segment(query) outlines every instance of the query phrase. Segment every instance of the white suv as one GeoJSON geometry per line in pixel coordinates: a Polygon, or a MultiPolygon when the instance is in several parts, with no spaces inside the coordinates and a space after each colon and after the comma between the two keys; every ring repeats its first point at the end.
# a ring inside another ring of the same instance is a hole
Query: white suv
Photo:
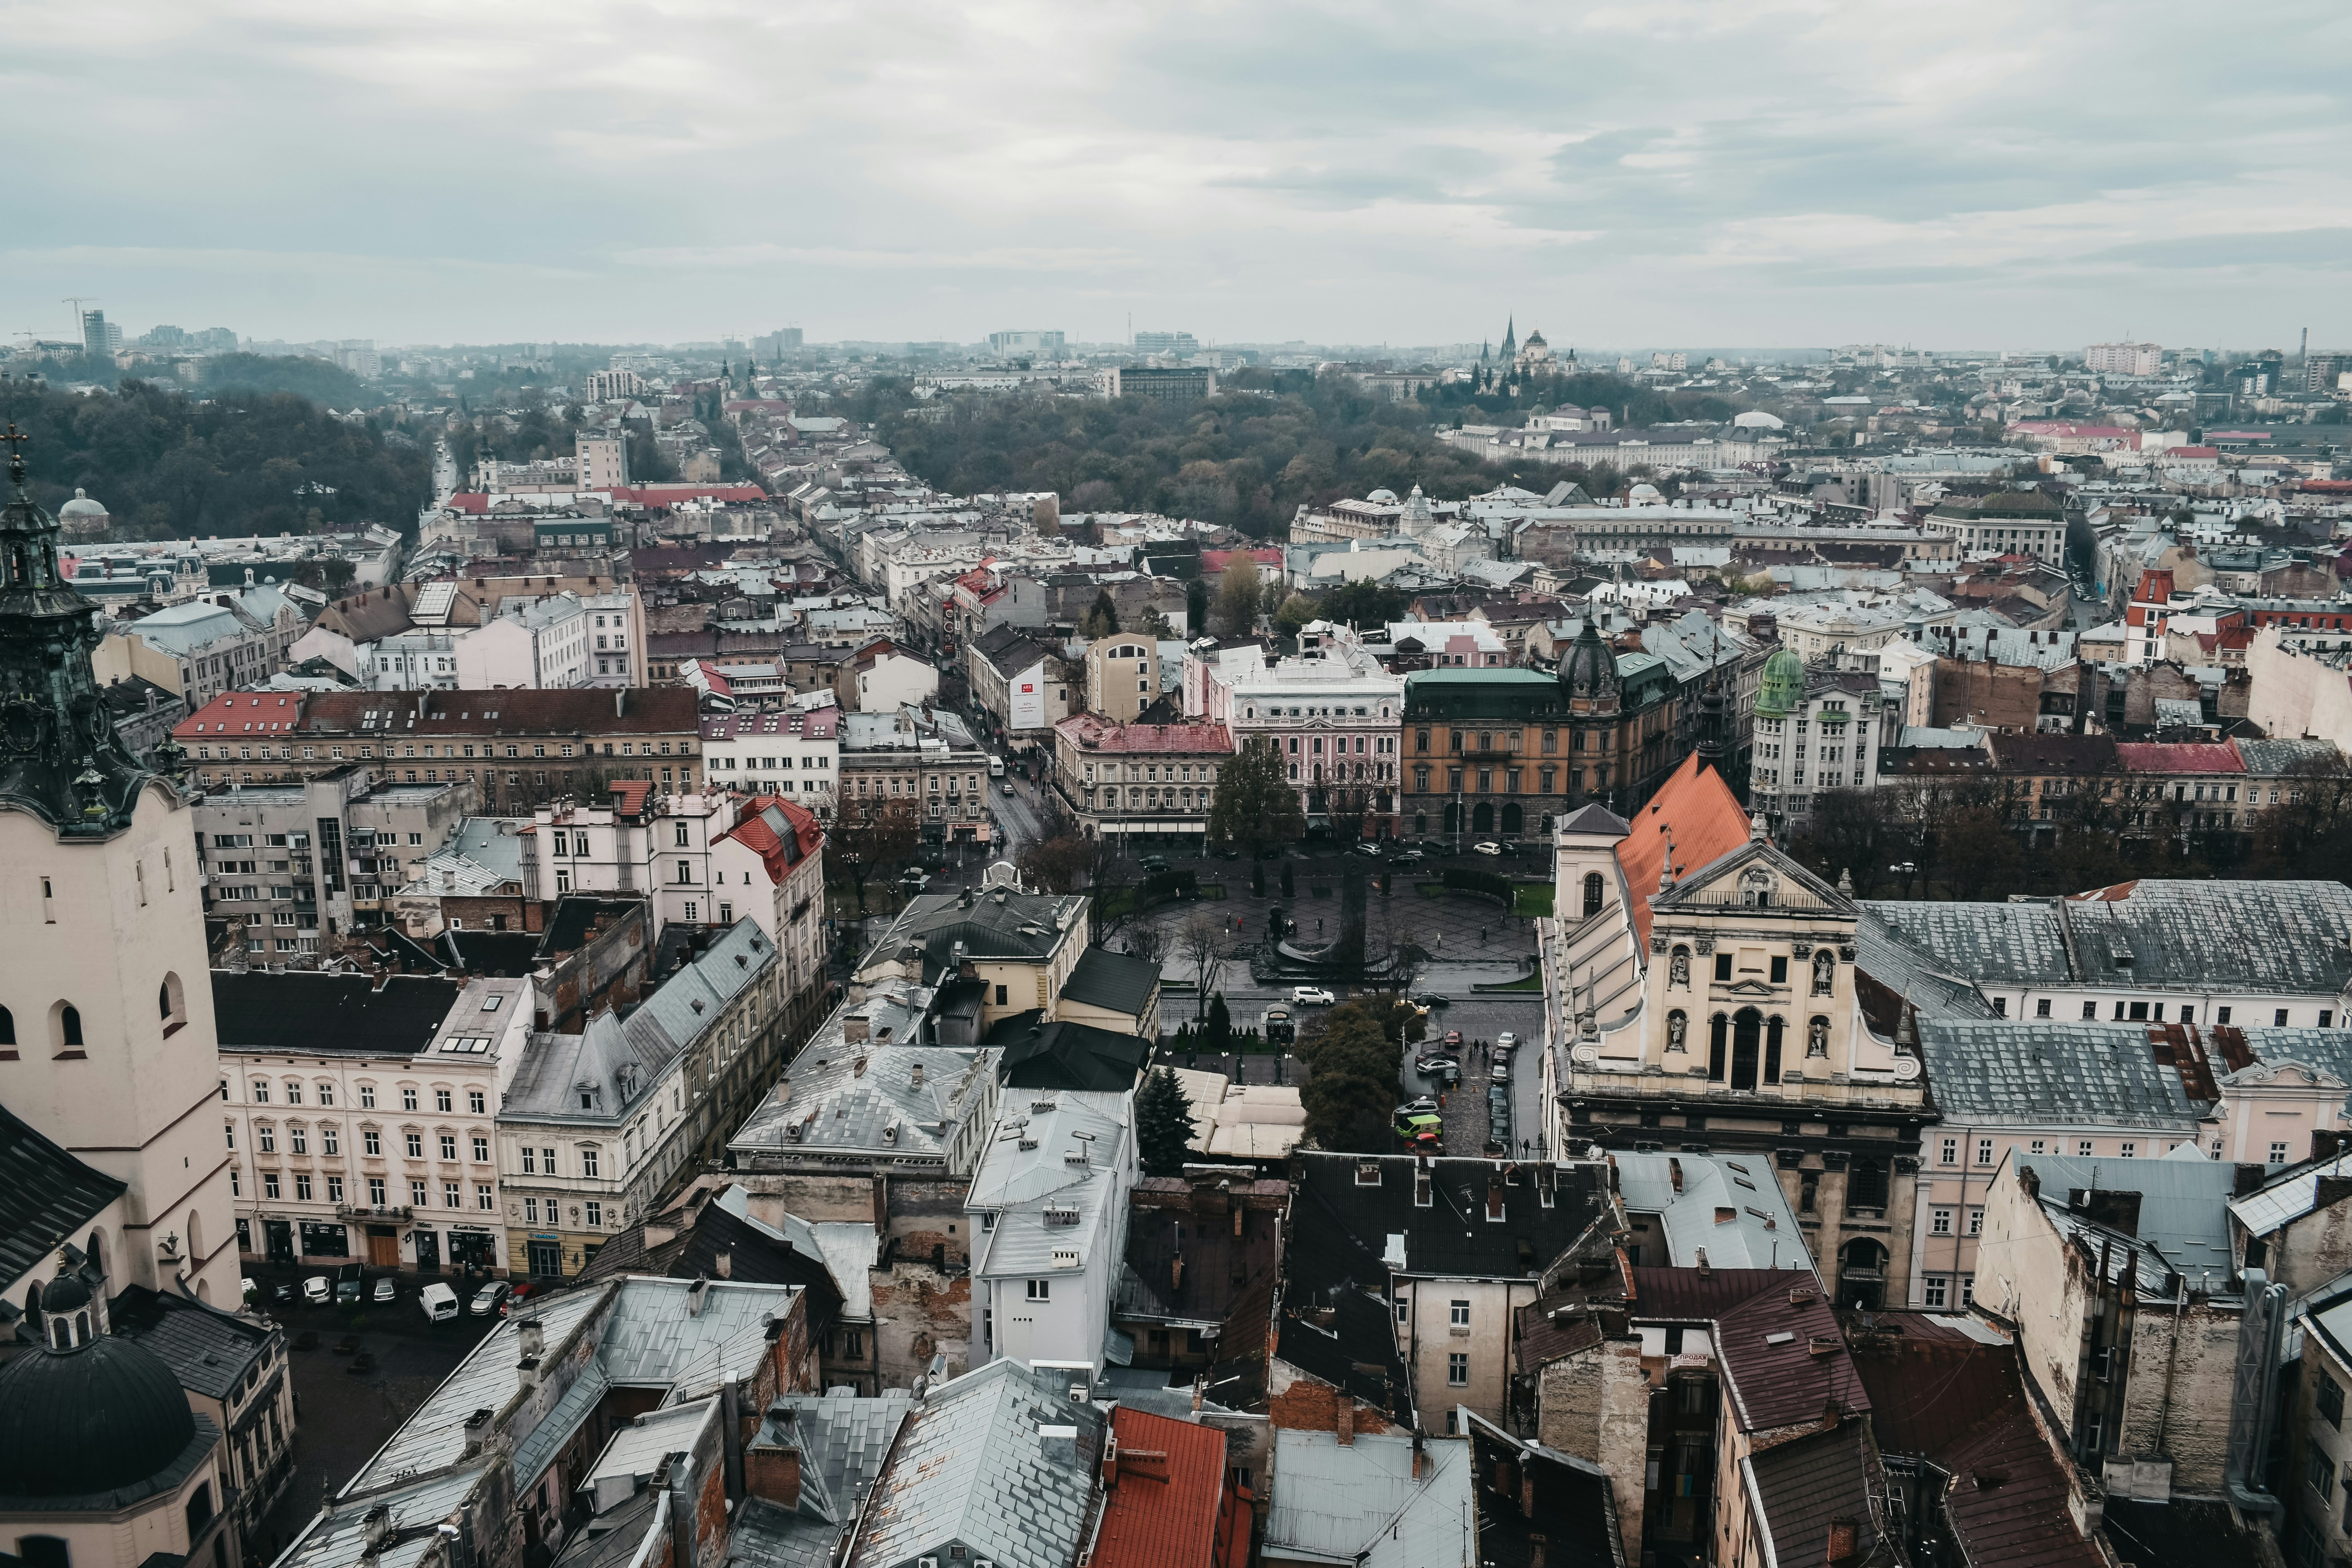
{"type": "Polygon", "coordinates": [[[1321,1005],[1328,1006],[1336,1005],[1336,995],[1328,989],[1302,985],[1293,988],[1293,1004],[1299,1005],[1321,1005]]]}

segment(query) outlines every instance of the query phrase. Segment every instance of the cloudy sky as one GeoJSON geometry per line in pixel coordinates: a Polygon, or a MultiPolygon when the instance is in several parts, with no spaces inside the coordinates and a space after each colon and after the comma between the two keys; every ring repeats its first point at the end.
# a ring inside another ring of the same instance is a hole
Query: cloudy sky
{"type": "Polygon", "coordinates": [[[1043,327],[1108,341],[1133,323],[1218,340],[1423,343],[1499,336],[1507,315],[1581,346],[1791,346],[1877,340],[1949,347],[2068,346],[2130,333],[2179,345],[2352,347],[2352,9],[2338,0],[2265,0],[2258,5],[1988,0],[1554,0],[1548,4],[896,4],[889,0],[0,0],[0,86],[16,127],[0,244],[1,331],[67,335],[69,293],[90,296],[134,334],[158,321],[273,338],[371,337],[381,342],[688,340],[800,324],[811,338],[975,339],[996,328],[1043,327]]]}

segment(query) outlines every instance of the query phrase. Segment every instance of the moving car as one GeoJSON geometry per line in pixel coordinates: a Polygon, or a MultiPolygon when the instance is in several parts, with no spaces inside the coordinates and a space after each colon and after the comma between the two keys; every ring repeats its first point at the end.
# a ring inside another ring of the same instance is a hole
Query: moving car
{"type": "Polygon", "coordinates": [[[1165,856],[1156,853],[1149,853],[1139,857],[1138,864],[1140,869],[1150,874],[1154,874],[1166,871],[1171,868],[1165,856]]]}
{"type": "Polygon", "coordinates": [[[1424,993],[1410,998],[1418,1005],[1425,1009],[1433,1008],[1443,1008],[1450,1005],[1450,999],[1441,994],[1433,993],[1424,993]]]}
{"type": "Polygon", "coordinates": [[[312,1275],[302,1282],[302,1295],[309,1304],[322,1306],[330,1304],[332,1295],[332,1283],[327,1275],[312,1275]]]}
{"type": "Polygon", "coordinates": [[[1519,846],[1516,840],[1506,839],[1498,841],[1497,846],[1499,852],[1507,856],[1517,857],[1519,852],[1519,846]]]}
{"type": "Polygon", "coordinates": [[[499,1315],[502,1317],[510,1316],[533,1292],[534,1288],[530,1282],[511,1286],[508,1295],[499,1307],[499,1315]]]}
{"type": "Polygon", "coordinates": [[[444,1282],[435,1281],[423,1286],[418,1298],[419,1308],[432,1323],[454,1320],[459,1314],[459,1301],[453,1289],[444,1282]]]}
{"type": "Polygon", "coordinates": [[[989,762],[989,775],[995,778],[1003,778],[1005,772],[1005,763],[1002,758],[992,756],[989,762]]]}
{"type": "Polygon", "coordinates": [[[1440,1054],[1433,1054],[1417,1058],[1415,1064],[1416,1070],[1425,1076],[1445,1073],[1458,1073],[1460,1062],[1454,1058],[1440,1054]]]}
{"type": "Polygon", "coordinates": [[[930,879],[929,874],[919,869],[910,868],[902,876],[902,885],[911,893],[920,893],[927,889],[930,879]]]}
{"type": "Polygon", "coordinates": [[[397,1283],[392,1276],[379,1276],[373,1284],[373,1301],[381,1304],[395,1303],[397,1297],[397,1283]]]}
{"type": "Polygon", "coordinates": [[[1458,1052],[1463,1044],[1463,1036],[1459,1029],[1446,1031],[1442,1042],[1449,1050],[1458,1052]]]}
{"type": "Polygon", "coordinates": [[[1482,841],[1473,845],[1474,852],[1488,856],[1499,856],[1504,852],[1499,843],[1493,841],[1482,841]]]}
{"type": "Polygon", "coordinates": [[[1008,780],[1001,785],[1002,794],[1005,796],[1013,796],[1015,794],[1014,785],[1008,780]]]}
{"type": "Polygon", "coordinates": [[[1328,989],[1300,984],[1293,989],[1293,1004],[1299,1005],[1317,1005],[1328,1006],[1336,1005],[1336,994],[1328,989]]]}
{"type": "Polygon", "coordinates": [[[1397,867],[1409,868],[1422,864],[1424,858],[1422,851],[1415,849],[1403,849],[1389,856],[1389,864],[1397,867]]]}
{"type": "Polygon", "coordinates": [[[1350,852],[1378,858],[1382,853],[1381,847],[1376,843],[1370,841],[1361,841],[1351,847],[1350,852]]]}
{"type": "Polygon", "coordinates": [[[493,1280],[482,1288],[474,1298],[471,1308],[472,1315],[487,1317],[496,1311],[510,1292],[510,1287],[503,1280],[493,1280]]]}

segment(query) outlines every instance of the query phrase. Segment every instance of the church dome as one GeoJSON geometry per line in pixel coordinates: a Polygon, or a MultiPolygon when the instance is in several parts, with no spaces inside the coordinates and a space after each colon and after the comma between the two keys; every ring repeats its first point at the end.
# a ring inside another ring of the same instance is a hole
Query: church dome
{"type": "Polygon", "coordinates": [[[26,1348],[0,1369],[0,1483],[16,1497],[63,1499],[137,1489],[173,1469],[198,1434],[194,1417],[174,1373],[159,1355],[131,1340],[101,1335],[68,1350],[26,1348]]]}
{"type": "Polygon", "coordinates": [[[66,502],[59,508],[58,515],[60,520],[68,521],[79,518],[105,518],[110,515],[106,508],[100,502],[88,497],[86,489],[78,488],[72,500],[66,502]]]}
{"type": "Polygon", "coordinates": [[[1560,658],[1557,676],[1570,700],[1571,712],[1581,713],[1613,711],[1618,702],[1620,683],[1613,652],[1600,637],[1595,622],[1588,620],[1580,634],[1560,658]]]}
{"type": "Polygon", "coordinates": [[[1759,716],[1783,717],[1793,711],[1803,700],[1806,673],[1802,659],[1792,650],[1783,647],[1769,657],[1762,669],[1755,711],[1759,716]]]}

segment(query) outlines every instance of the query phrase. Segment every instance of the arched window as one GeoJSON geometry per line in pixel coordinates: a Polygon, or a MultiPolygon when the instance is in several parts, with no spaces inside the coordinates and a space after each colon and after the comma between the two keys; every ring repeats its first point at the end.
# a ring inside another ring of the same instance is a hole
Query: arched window
{"type": "Polygon", "coordinates": [[[0,1047],[13,1047],[17,1044],[16,1029],[12,1012],[5,1006],[0,1006],[0,1047]]]}
{"type": "Polygon", "coordinates": [[[78,1009],[70,1004],[60,1002],[56,1010],[56,1037],[58,1050],[81,1050],[84,1047],[82,1024],[78,1009]]]}
{"type": "Polygon", "coordinates": [[[201,1264],[205,1256],[202,1226],[198,1212],[192,1207],[185,1216],[186,1253],[192,1264],[201,1264]]]}
{"type": "Polygon", "coordinates": [[[159,986],[159,1016],[168,1022],[173,1016],[173,1007],[169,984],[159,986]]]}
{"type": "Polygon", "coordinates": [[[102,1228],[93,1228],[88,1238],[85,1249],[91,1263],[95,1265],[102,1278],[112,1278],[109,1260],[107,1241],[102,1228]]]}
{"type": "Polygon", "coordinates": [[[1598,871],[1588,873],[1583,879],[1583,914],[1586,919],[1601,912],[1603,902],[1603,879],[1598,871]]]}

